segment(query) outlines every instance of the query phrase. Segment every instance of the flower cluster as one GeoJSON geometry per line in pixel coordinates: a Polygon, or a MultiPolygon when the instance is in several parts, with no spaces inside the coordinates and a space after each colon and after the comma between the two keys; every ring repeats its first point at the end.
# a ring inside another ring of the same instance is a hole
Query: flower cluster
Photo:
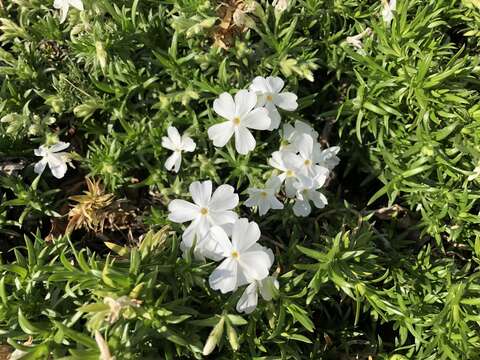
{"type": "Polygon", "coordinates": [[[271,177],[267,182],[264,189],[250,188],[246,191],[251,195],[244,205],[252,207],[257,205],[260,215],[264,215],[270,209],[283,209],[283,204],[275,197],[284,183],[286,198],[296,199],[293,208],[295,216],[308,216],[311,211],[310,201],[318,208],[323,208],[328,203],[326,198],[319,190],[324,185],[332,170],[339,162],[339,158],[336,156],[340,149],[338,146],[322,149],[318,139],[319,135],[312,127],[302,121],[296,121],[294,126],[286,123],[283,128],[283,140],[279,151],[274,152],[269,160],[269,164],[275,169],[278,174],[271,177]]]}
{"type": "Polygon", "coordinates": [[[253,81],[248,90],[241,90],[236,93],[234,97],[228,93],[224,92],[214,102],[212,110],[227,121],[211,126],[208,130],[208,135],[210,139],[216,147],[224,147],[233,135],[235,138],[235,147],[238,153],[243,154],[247,154],[255,148],[256,142],[250,130],[273,130],[279,128],[281,117],[278,108],[288,111],[294,111],[297,107],[297,96],[289,92],[282,92],[284,85],[283,79],[277,77],[256,77],[253,81]]]}
{"type": "Polygon", "coordinates": [[[178,223],[191,222],[182,235],[181,249],[185,252],[193,250],[194,255],[198,260],[207,258],[216,261],[221,261],[220,265],[213,271],[209,278],[209,283],[212,289],[219,290],[223,293],[235,291],[241,286],[248,285],[238,303],[236,308],[240,312],[250,313],[255,309],[258,299],[259,292],[265,300],[270,300],[278,283],[273,277],[269,276],[269,272],[274,260],[273,252],[257,243],[260,238],[260,230],[257,224],[240,217],[233,210],[238,204],[239,198],[230,185],[221,185],[212,194],[212,182],[208,180],[201,182],[193,182],[189,188],[194,203],[178,199],[171,201],[168,207],[169,211],[169,220],[178,223]]]}

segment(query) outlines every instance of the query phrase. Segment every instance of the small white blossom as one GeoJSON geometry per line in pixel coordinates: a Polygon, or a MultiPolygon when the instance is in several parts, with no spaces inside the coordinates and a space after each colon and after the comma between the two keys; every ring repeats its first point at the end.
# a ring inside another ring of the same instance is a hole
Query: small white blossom
{"type": "Polygon", "coordinates": [[[63,142],[59,142],[50,147],[42,145],[37,149],[34,150],[34,154],[38,156],[43,158],[35,164],[34,171],[38,174],[42,174],[47,164],[49,167],[54,177],[59,178],[57,179],[63,178],[67,170],[67,162],[69,162],[69,156],[67,152],[61,152],[70,146],[70,144],[63,142]]]}
{"type": "Polygon", "coordinates": [[[278,108],[288,111],[292,111],[296,110],[298,106],[297,101],[297,95],[290,92],[281,92],[284,86],[284,83],[282,79],[278,77],[269,77],[265,78],[258,75],[253,81],[249,88],[249,90],[256,93],[258,98],[257,101],[257,106],[262,107],[264,106],[268,111],[269,116],[271,120],[271,124],[268,130],[273,130],[278,128],[281,120],[281,116],[277,109],[278,108]]]}
{"type": "Polygon", "coordinates": [[[62,23],[66,20],[70,6],[75,8],[81,11],[85,10],[84,9],[82,0],[55,0],[53,5],[55,9],[59,9],[60,13],[60,23],[62,23]]]}
{"type": "Polygon", "coordinates": [[[265,301],[270,301],[273,297],[274,293],[279,289],[279,284],[277,280],[274,276],[269,276],[264,279],[260,281],[255,281],[246,287],[241,297],[237,303],[236,308],[237,312],[244,312],[245,314],[249,314],[253,312],[258,304],[258,293],[260,293],[262,297],[265,301]]]}
{"type": "Polygon", "coordinates": [[[191,222],[182,235],[182,249],[186,250],[191,248],[196,240],[195,254],[197,258],[202,258],[208,256],[210,247],[209,240],[209,231],[212,226],[220,226],[235,222],[238,217],[236,213],[231,210],[238,205],[239,199],[232,186],[228,185],[220,185],[212,195],[212,182],[208,180],[203,182],[194,182],[190,185],[189,190],[194,203],[188,202],[184,200],[176,199],[171,201],[168,206],[169,213],[168,220],[178,223],[191,222]]]}
{"type": "Polygon", "coordinates": [[[390,25],[394,17],[394,11],[396,11],[396,0],[389,0],[391,1],[386,0],[382,0],[383,9],[382,10],[382,16],[384,21],[387,25],[388,26],[390,25]]]}
{"type": "Polygon", "coordinates": [[[266,278],[273,263],[273,253],[268,249],[263,247],[257,243],[260,237],[260,230],[258,226],[255,222],[250,222],[246,219],[239,219],[234,223],[231,242],[223,229],[219,227],[214,227],[210,230],[216,234],[212,238],[216,241],[218,250],[224,260],[221,263],[211,274],[209,278],[210,287],[215,290],[219,290],[223,293],[234,291],[239,287],[256,281],[260,281],[266,278]]]}
{"type": "Polygon", "coordinates": [[[216,113],[228,121],[211,126],[208,130],[208,135],[215,146],[220,147],[225,146],[232,136],[235,135],[235,147],[239,154],[246,154],[254,149],[256,145],[255,139],[249,129],[264,130],[270,129],[271,121],[267,108],[261,107],[255,108],[257,101],[257,97],[255,93],[245,90],[241,90],[237,92],[234,99],[229,93],[223,93],[214,101],[213,108],[216,113]]]}
{"type": "Polygon", "coordinates": [[[270,166],[274,167],[276,169],[281,171],[278,177],[283,182],[285,182],[285,192],[288,197],[294,197],[296,193],[296,189],[293,185],[296,180],[297,176],[300,172],[300,170],[298,167],[297,155],[289,151],[275,151],[272,155],[268,162],[270,166]]]}
{"type": "Polygon", "coordinates": [[[276,197],[282,183],[282,182],[278,176],[272,176],[266,183],[264,189],[252,188],[248,188],[247,191],[249,197],[245,203],[245,206],[250,207],[257,206],[260,216],[264,215],[271,209],[277,210],[278,209],[283,209],[283,205],[276,197]]]}
{"type": "Polygon", "coordinates": [[[297,191],[296,199],[295,203],[293,207],[294,214],[297,216],[305,217],[309,215],[311,211],[310,200],[318,208],[324,208],[328,203],[327,198],[320,192],[316,190],[322,187],[326,180],[326,175],[320,175],[315,178],[308,177],[303,175],[299,175],[297,180],[294,185],[297,191]]]}
{"type": "Polygon", "coordinates": [[[182,160],[182,152],[192,152],[196,149],[196,144],[189,136],[185,134],[181,136],[178,131],[175,127],[169,126],[167,130],[168,137],[162,137],[162,146],[165,148],[173,151],[173,154],[165,161],[165,167],[168,171],[172,170],[177,173],[180,168],[182,160]]]}

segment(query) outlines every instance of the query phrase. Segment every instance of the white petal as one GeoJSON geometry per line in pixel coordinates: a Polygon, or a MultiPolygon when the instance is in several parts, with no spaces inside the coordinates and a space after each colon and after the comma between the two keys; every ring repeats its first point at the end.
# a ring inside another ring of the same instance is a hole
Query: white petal
{"type": "Polygon", "coordinates": [[[50,155],[47,159],[48,164],[52,173],[55,178],[59,179],[64,177],[64,176],[67,171],[67,166],[62,156],[58,156],[58,154],[56,155],[50,155]]]}
{"type": "Polygon", "coordinates": [[[254,92],[250,92],[247,90],[239,90],[235,96],[235,106],[236,104],[235,112],[235,116],[242,118],[254,108],[257,102],[257,96],[254,92]]]}
{"type": "Polygon", "coordinates": [[[168,137],[176,149],[180,149],[182,145],[181,137],[178,131],[175,127],[171,126],[170,125],[167,129],[168,137]]]}
{"type": "Polygon", "coordinates": [[[173,151],[177,150],[175,145],[171,140],[169,137],[164,136],[163,138],[162,136],[162,144],[161,142],[162,147],[173,151]]]}
{"type": "Polygon", "coordinates": [[[222,147],[226,145],[226,144],[230,139],[234,133],[234,124],[230,121],[221,123],[212,126],[207,130],[209,139],[213,141],[214,146],[218,147],[222,147]]]}
{"type": "Polygon", "coordinates": [[[303,134],[295,141],[295,146],[302,157],[304,159],[311,159],[312,157],[313,148],[314,142],[313,138],[308,134],[303,134]]]}
{"type": "Polygon", "coordinates": [[[267,77],[267,79],[266,79],[268,83],[270,88],[272,89],[272,92],[278,93],[282,90],[284,86],[284,82],[281,78],[277,77],[267,77]]]}
{"type": "Polygon", "coordinates": [[[283,202],[282,204],[275,196],[272,196],[270,200],[270,204],[272,209],[276,210],[280,210],[284,208],[283,202]]]}
{"type": "Polygon", "coordinates": [[[185,222],[190,221],[200,216],[199,211],[199,206],[196,205],[181,199],[176,199],[169,202],[168,209],[170,213],[168,216],[169,220],[177,223],[181,223],[185,222]]]}
{"type": "Polygon", "coordinates": [[[296,189],[294,185],[296,181],[296,178],[294,177],[287,177],[285,181],[285,190],[287,197],[289,197],[291,198],[295,196],[297,190],[296,189]]]}
{"type": "Polygon", "coordinates": [[[69,0],[54,0],[53,6],[55,9],[59,9],[66,6],[68,7],[68,3],[67,1],[69,0]]]}
{"type": "Polygon", "coordinates": [[[311,207],[308,201],[296,200],[294,205],[293,208],[294,213],[296,216],[305,217],[309,215],[311,211],[311,207]]]}
{"type": "Polygon", "coordinates": [[[192,198],[197,205],[201,207],[208,207],[212,192],[212,182],[209,180],[201,182],[197,181],[190,184],[189,189],[192,198]]]}
{"type": "Polygon", "coordinates": [[[225,210],[229,210],[234,208],[238,205],[239,199],[238,195],[235,194],[235,190],[232,186],[228,185],[221,185],[216,189],[211,198],[209,204],[209,208],[214,211],[225,210]]]}
{"type": "Polygon", "coordinates": [[[238,215],[233,211],[212,211],[211,209],[209,218],[210,218],[212,224],[215,225],[222,225],[230,223],[234,223],[238,218],[238,215]]]}
{"type": "Polygon", "coordinates": [[[45,146],[43,145],[41,145],[38,149],[34,149],[34,153],[36,156],[40,156],[43,157],[47,156],[49,152],[45,146]]]}
{"type": "Polygon", "coordinates": [[[258,226],[255,222],[248,222],[248,219],[243,218],[236,221],[233,228],[232,237],[232,244],[235,249],[241,253],[247,250],[260,239],[260,230],[258,226]]]}
{"type": "Polygon", "coordinates": [[[271,124],[271,120],[269,116],[269,113],[267,109],[263,107],[257,108],[245,115],[241,120],[243,125],[248,128],[259,130],[268,130],[271,124]]]}
{"type": "Polygon", "coordinates": [[[68,6],[59,8],[60,12],[60,22],[61,24],[64,23],[67,17],[69,8],[68,6]]]}
{"type": "Polygon", "coordinates": [[[255,139],[251,133],[247,128],[243,127],[238,127],[235,131],[235,145],[237,152],[243,155],[244,155],[253,150],[254,150],[256,143],[255,139]]]}
{"type": "Polygon", "coordinates": [[[242,272],[249,281],[257,280],[261,280],[268,276],[269,271],[271,264],[270,259],[268,255],[265,251],[249,251],[240,255],[239,260],[239,265],[240,267],[239,272],[242,272]]]}
{"type": "Polygon", "coordinates": [[[45,157],[35,164],[34,168],[34,172],[38,174],[42,174],[47,164],[47,161],[45,157]]]}
{"type": "Polygon", "coordinates": [[[265,185],[266,188],[269,189],[273,190],[274,193],[277,193],[280,189],[282,183],[281,179],[277,176],[271,176],[267,181],[265,185]]]}
{"type": "Polygon", "coordinates": [[[259,291],[263,299],[267,301],[270,301],[273,297],[275,290],[279,288],[279,284],[275,277],[271,276],[269,276],[263,280],[259,282],[259,291]]]}
{"type": "Polygon", "coordinates": [[[209,277],[209,284],[211,288],[215,290],[220,290],[223,294],[237,289],[237,269],[238,265],[237,261],[231,258],[227,258],[215,269],[213,271],[209,277]]]}
{"type": "Polygon", "coordinates": [[[314,191],[310,196],[310,200],[312,200],[315,206],[320,209],[324,208],[328,203],[328,201],[326,197],[321,193],[317,191],[314,191]]]}
{"type": "Polygon", "coordinates": [[[260,216],[264,216],[270,209],[271,208],[269,200],[268,200],[264,198],[260,198],[259,202],[258,203],[258,212],[260,216]]]}
{"type": "Polygon", "coordinates": [[[252,91],[255,92],[268,93],[272,92],[272,90],[269,85],[265,78],[260,76],[258,76],[253,79],[252,83],[249,88],[251,92],[252,91]]]}
{"type": "Polygon", "coordinates": [[[229,239],[227,234],[224,229],[218,226],[214,226],[212,227],[211,227],[209,232],[211,240],[217,245],[218,253],[222,255],[224,257],[229,257],[233,251],[232,244],[229,239]]]}
{"type": "Polygon", "coordinates": [[[280,125],[281,121],[281,116],[277,109],[272,105],[267,105],[266,107],[268,111],[268,115],[271,121],[270,127],[267,129],[270,131],[277,129],[280,125]]]}
{"type": "Polygon", "coordinates": [[[70,5],[77,9],[81,11],[85,10],[84,9],[83,5],[82,0],[69,0],[70,5]]]}
{"type": "Polygon", "coordinates": [[[188,135],[183,135],[182,138],[182,150],[188,152],[192,152],[195,150],[196,146],[196,144],[193,139],[187,136],[188,135]]]}
{"type": "Polygon", "coordinates": [[[289,92],[286,92],[275,95],[274,98],[275,105],[286,111],[293,111],[297,109],[298,107],[297,100],[298,96],[294,94],[289,92]]]}
{"type": "Polygon", "coordinates": [[[215,99],[214,103],[213,104],[213,108],[216,113],[222,117],[226,119],[231,120],[235,117],[235,103],[232,96],[226,92],[225,92],[221,94],[220,94],[219,98],[215,99]]]}
{"type": "Polygon", "coordinates": [[[245,288],[245,290],[239,300],[236,306],[236,309],[239,313],[244,312],[245,314],[249,314],[253,312],[257,306],[258,300],[257,282],[253,282],[245,288]]]}
{"type": "Polygon", "coordinates": [[[173,169],[174,172],[178,172],[179,168],[180,168],[181,164],[182,157],[180,152],[174,151],[172,155],[168,157],[164,165],[166,169],[170,171],[171,170],[173,169]]]}
{"type": "Polygon", "coordinates": [[[192,247],[195,240],[198,245],[208,233],[210,227],[207,220],[205,216],[198,216],[193,220],[191,224],[187,227],[182,235],[182,239],[188,247],[192,247]]]}
{"type": "Polygon", "coordinates": [[[66,149],[70,146],[70,143],[62,142],[58,142],[49,148],[48,150],[53,153],[59,152],[66,149]]]}

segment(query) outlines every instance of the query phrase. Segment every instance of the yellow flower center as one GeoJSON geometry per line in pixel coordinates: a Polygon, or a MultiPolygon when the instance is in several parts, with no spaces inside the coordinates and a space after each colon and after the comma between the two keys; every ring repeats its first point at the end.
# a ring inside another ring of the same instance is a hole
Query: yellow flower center
{"type": "Polygon", "coordinates": [[[306,166],[310,166],[311,164],[311,160],[307,159],[304,161],[304,165],[306,166]]]}
{"type": "Polygon", "coordinates": [[[260,195],[261,197],[266,198],[268,196],[267,192],[263,191],[260,193],[260,195]]]}
{"type": "Polygon", "coordinates": [[[239,117],[234,117],[233,122],[234,124],[238,126],[238,124],[239,126],[241,121],[239,117]]]}
{"type": "Polygon", "coordinates": [[[286,175],[288,177],[292,177],[294,176],[294,172],[291,170],[287,170],[286,175]]]}
{"type": "Polygon", "coordinates": [[[270,95],[269,95],[266,97],[267,101],[271,101],[269,102],[273,101],[273,97],[270,95]]]}
{"type": "Polygon", "coordinates": [[[233,251],[231,254],[232,257],[234,258],[238,258],[239,257],[239,253],[237,251],[233,251]]]}
{"type": "Polygon", "coordinates": [[[201,215],[205,215],[204,216],[208,214],[208,209],[206,208],[201,208],[200,211],[201,215]]]}

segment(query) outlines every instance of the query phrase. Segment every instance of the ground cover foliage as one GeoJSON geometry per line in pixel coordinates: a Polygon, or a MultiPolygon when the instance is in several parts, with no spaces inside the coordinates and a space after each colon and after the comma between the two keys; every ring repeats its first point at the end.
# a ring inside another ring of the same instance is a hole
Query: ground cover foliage
{"type": "Polygon", "coordinates": [[[229,1],[83,0],[84,11],[71,8],[63,24],[51,0],[4,0],[0,2],[0,336],[4,348],[23,359],[169,359],[182,358],[257,359],[476,359],[480,348],[479,216],[480,143],[479,70],[480,4],[474,0],[398,0],[392,21],[385,21],[386,2],[362,0],[318,0],[266,2],[229,1]],[[315,127],[324,146],[340,145],[340,161],[322,190],[330,203],[306,217],[295,217],[291,204],[262,216],[243,205],[247,188],[261,186],[273,172],[267,161],[283,142],[278,131],[256,133],[256,149],[246,155],[237,154],[232,143],[217,149],[207,135],[207,129],[220,121],[211,105],[220,94],[247,88],[256,76],[280,76],[288,91],[298,94],[298,110],[282,113],[282,124],[301,120],[315,127]],[[256,310],[248,315],[235,311],[243,289],[225,295],[210,288],[207,279],[217,264],[198,260],[180,247],[182,226],[168,220],[168,204],[174,199],[189,199],[189,184],[209,179],[217,186],[230,183],[240,196],[239,214],[259,223],[262,244],[273,250],[279,290],[270,302],[260,299],[256,310]],[[70,143],[71,166],[63,178],[56,179],[47,168],[41,176],[34,173],[35,148],[60,141],[70,143]],[[170,124],[187,133],[198,144],[194,152],[185,153],[179,174],[166,171],[164,164],[170,152],[161,145],[170,124]]]}

